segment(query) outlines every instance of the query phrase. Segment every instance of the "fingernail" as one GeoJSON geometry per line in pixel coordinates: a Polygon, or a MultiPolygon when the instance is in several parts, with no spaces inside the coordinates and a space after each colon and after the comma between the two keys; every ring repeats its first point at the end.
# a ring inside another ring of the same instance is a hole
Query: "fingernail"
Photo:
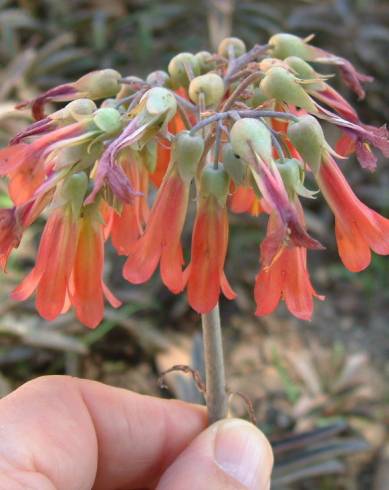
{"type": "Polygon", "coordinates": [[[223,470],[227,474],[242,484],[248,489],[263,490],[269,488],[269,484],[273,458],[269,443],[262,433],[253,425],[245,421],[237,419],[228,419],[222,421],[217,424],[217,431],[215,439],[215,458],[216,462],[223,470]]]}

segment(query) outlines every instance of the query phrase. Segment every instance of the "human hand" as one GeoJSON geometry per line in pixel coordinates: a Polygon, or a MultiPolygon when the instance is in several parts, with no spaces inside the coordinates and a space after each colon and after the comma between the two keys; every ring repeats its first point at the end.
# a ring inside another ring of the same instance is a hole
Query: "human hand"
{"type": "Polygon", "coordinates": [[[24,385],[0,401],[0,490],[124,490],[139,489],[176,490],[242,490],[246,489],[267,490],[270,486],[270,475],[273,461],[270,445],[262,433],[249,423],[236,419],[223,420],[206,429],[206,410],[202,407],[172,400],[165,400],[141,395],[95,382],[62,376],[50,376],[36,379],[24,385]]]}

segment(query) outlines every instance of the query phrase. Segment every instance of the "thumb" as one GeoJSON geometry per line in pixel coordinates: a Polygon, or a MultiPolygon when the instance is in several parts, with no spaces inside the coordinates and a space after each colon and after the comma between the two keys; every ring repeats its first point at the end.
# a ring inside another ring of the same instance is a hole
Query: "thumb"
{"type": "Polygon", "coordinates": [[[225,419],[214,424],[196,437],[165,472],[159,482],[156,490],[181,490],[186,487],[195,490],[268,490],[270,486],[270,478],[273,462],[272,450],[267,439],[254,425],[239,419],[225,419]]]}

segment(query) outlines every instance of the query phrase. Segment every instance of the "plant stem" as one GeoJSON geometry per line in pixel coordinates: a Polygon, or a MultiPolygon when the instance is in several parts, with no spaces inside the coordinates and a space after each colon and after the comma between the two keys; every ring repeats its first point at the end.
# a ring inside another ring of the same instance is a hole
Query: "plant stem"
{"type": "Polygon", "coordinates": [[[206,381],[206,400],[208,411],[208,417],[209,425],[226,417],[228,408],[227,401],[225,375],[221,327],[220,320],[219,305],[217,304],[211,312],[201,315],[202,321],[205,371],[206,381]]]}

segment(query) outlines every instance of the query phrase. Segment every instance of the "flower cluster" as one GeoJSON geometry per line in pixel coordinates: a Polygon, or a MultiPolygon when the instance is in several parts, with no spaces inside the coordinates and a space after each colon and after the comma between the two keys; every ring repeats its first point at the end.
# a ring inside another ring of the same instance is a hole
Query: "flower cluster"
{"type": "Polygon", "coordinates": [[[260,246],[260,263],[254,290],[258,316],[271,313],[283,298],[291,313],[302,319],[310,319],[313,311],[313,297],[323,299],[312,286],[307,267],[307,249],[320,250],[323,246],[307,231],[301,199],[314,199],[320,191],[335,216],[335,232],[340,258],[349,271],[361,271],[369,265],[372,251],[384,255],[389,253],[389,221],[361,202],[353,192],[336,161],[355,153],[363,168],[374,170],[377,160],[372,147],[389,156],[388,130],[363,124],[354,109],[327,81],[333,75],[316,72],[318,63],[337,67],[344,81],[361,99],[364,95],[362,84],[371,78],[358,73],[348,61],[312,46],[309,40],[286,34],[276,34],[263,46],[254,46],[249,52],[241,40],[229,37],[221,43],[217,52],[180,53],[170,61],[167,71],[154,71],[145,80],[135,77],[123,77],[113,69],[91,72],[75,82],[55,87],[33,100],[20,104],[19,108],[31,107],[35,122],[15,136],[7,147],[0,150],[0,175],[6,177],[14,207],[0,210],[0,266],[5,269],[9,254],[19,244],[25,230],[44,212],[48,217],[40,242],[34,267],[11,295],[15,300],[24,300],[35,292],[37,311],[49,321],[73,306],[79,320],[91,328],[97,326],[104,315],[104,297],[115,307],[121,305],[103,281],[105,242],[110,239],[118,254],[127,256],[122,275],[132,284],[146,283],[159,266],[161,280],[176,295],[186,289],[189,303],[198,313],[207,313],[215,307],[222,292],[229,300],[236,296],[224,273],[229,233],[228,212],[268,215],[267,232],[260,246]],[[190,204],[195,200],[197,205],[192,234],[190,259],[186,262],[182,244],[182,235],[190,204]],[[326,141],[321,124],[322,120],[340,129],[340,137],[334,150],[326,141]],[[68,104],[46,116],[47,104],[67,102],[68,104]],[[306,178],[317,184],[318,191],[309,190],[305,185],[306,178]]]}

